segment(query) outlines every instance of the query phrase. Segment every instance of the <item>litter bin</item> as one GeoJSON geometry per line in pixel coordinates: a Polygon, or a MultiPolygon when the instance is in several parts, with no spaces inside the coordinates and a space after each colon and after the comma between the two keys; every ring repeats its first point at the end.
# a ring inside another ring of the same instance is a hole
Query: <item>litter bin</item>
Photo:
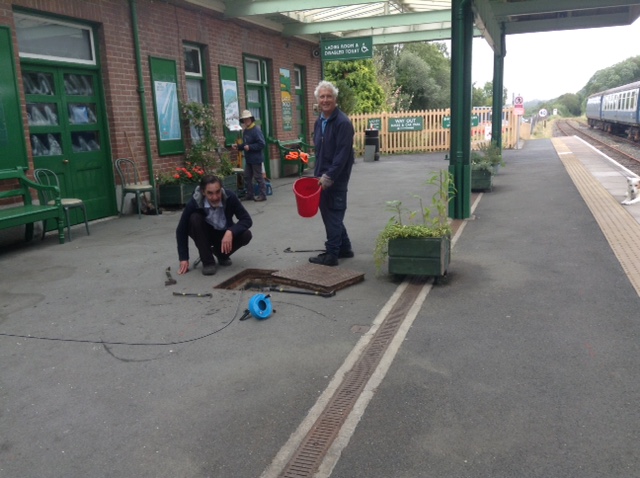
{"type": "Polygon", "coordinates": [[[365,131],[365,145],[364,162],[370,162],[379,160],[379,130],[375,129],[369,129],[365,131]]]}

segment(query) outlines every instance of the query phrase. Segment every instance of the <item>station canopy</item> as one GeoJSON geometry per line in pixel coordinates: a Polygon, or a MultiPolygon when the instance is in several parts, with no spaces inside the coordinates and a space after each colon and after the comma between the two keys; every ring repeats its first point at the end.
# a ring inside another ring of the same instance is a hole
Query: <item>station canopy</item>
{"type": "MultiPolygon", "coordinates": [[[[322,40],[355,37],[371,36],[374,45],[406,43],[420,41],[446,40],[451,38],[452,0],[403,0],[373,1],[351,0],[186,0],[192,3],[223,13],[226,18],[239,18],[278,32],[285,36],[299,37],[318,43],[322,40]]],[[[504,35],[630,25],[640,16],[640,0],[470,0],[475,20],[474,36],[483,36],[495,51],[502,51],[501,34],[504,30],[504,35]]]]}

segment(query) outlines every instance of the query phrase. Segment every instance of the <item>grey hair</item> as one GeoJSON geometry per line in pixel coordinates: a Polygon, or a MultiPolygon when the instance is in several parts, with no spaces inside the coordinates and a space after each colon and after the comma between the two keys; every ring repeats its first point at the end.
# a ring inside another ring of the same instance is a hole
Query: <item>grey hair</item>
{"type": "Polygon", "coordinates": [[[317,86],[314,93],[316,100],[320,99],[319,98],[319,93],[321,89],[328,89],[333,92],[334,98],[336,98],[337,99],[339,92],[338,88],[332,83],[328,81],[322,80],[317,86]]]}

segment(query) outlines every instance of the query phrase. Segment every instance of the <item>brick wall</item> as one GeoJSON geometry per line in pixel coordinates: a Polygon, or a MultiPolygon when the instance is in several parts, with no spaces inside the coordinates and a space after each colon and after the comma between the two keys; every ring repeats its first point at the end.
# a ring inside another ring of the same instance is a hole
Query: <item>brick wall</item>
{"type": "MultiPolygon", "coordinates": [[[[178,0],[137,0],[136,3],[145,97],[149,127],[151,150],[155,172],[171,170],[183,160],[182,155],[159,157],[157,148],[152,91],[148,61],[149,55],[176,60],[178,69],[180,100],[186,100],[186,92],[182,46],[185,41],[199,44],[204,47],[209,99],[216,107],[222,121],[218,66],[223,65],[235,67],[238,72],[238,82],[241,108],[245,105],[243,67],[243,54],[259,57],[271,61],[270,100],[275,136],[281,139],[295,139],[297,131],[284,132],[282,128],[279,80],[279,68],[289,69],[293,75],[294,65],[306,66],[308,119],[310,131],[314,120],[312,106],[314,102],[313,91],[321,75],[321,61],[311,56],[312,43],[292,38],[285,38],[276,33],[239,20],[224,20],[221,14],[178,0]]],[[[71,19],[95,24],[107,113],[112,158],[131,156],[128,138],[134,154],[147,177],[146,160],[147,155],[142,124],[130,6],[129,0],[0,0],[0,25],[9,25],[13,32],[16,55],[17,51],[13,21],[13,7],[26,8],[33,11],[58,15],[71,19]]],[[[25,115],[24,121],[25,131],[29,131],[25,115]]],[[[24,93],[20,83],[20,91],[24,104],[24,93]]],[[[20,78],[19,62],[17,58],[18,74],[20,78]]],[[[276,174],[277,168],[273,167],[272,174],[276,174]]],[[[272,158],[278,157],[273,150],[272,158]]]]}

